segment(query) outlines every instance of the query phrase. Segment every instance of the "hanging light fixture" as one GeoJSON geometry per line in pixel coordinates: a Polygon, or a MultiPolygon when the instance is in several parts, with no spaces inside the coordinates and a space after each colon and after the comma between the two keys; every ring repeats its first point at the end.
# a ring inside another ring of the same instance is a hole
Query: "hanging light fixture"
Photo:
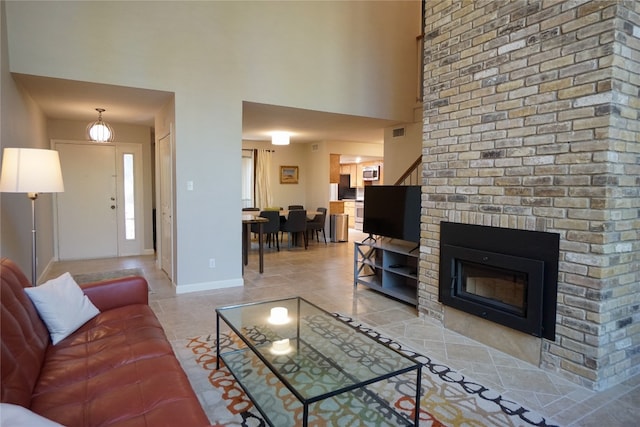
{"type": "Polygon", "coordinates": [[[98,120],[89,124],[87,128],[88,137],[91,141],[100,142],[108,142],[113,141],[114,133],[112,127],[102,120],[102,113],[107,110],[100,108],[94,109],[98,112],[98,120]]]}
{"type": "Polygon", "coordinates": [[[272,135],[272,144],[275,145],[289,145],[290,141],[290,133],[288,132],[273,132],[272,135]]]}

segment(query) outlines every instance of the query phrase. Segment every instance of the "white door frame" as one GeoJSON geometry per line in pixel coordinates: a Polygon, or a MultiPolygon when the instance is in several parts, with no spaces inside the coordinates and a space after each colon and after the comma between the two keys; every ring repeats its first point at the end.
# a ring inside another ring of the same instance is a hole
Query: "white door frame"
{"type": "Polygon", "coordinates": [[[156,240],[157,252],[156,261],[157,267],[166,273],[172,283],[175,283],[175,248],[174,228],[175,206],[173,202],[174,198],[174,148],[173,125],[170,124],[169,132],[163,136],[157,139],[155,151],[156,165],[156,198],[157,202],[156,217],[156,240]],[[163,156],[169,156],[164,160],[163,156]]]}

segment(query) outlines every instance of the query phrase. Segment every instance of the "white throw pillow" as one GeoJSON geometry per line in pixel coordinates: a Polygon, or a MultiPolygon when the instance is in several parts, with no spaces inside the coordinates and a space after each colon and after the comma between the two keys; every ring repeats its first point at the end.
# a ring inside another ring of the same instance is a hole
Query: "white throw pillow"
{"type": "Polygon", "coordinates": [[[95,307],[68,272],[56,278],[48,281],[38,287],[25,288],[25,291],[35,306],[40,316],[45,323],[47,327],[54,345],[68,336],[89,320],[99,314],[99,310],[95,307]]]}
{"type": "Polygon", "coordinates": [[[21,406],[7,403],[0,403],[0,425],[9,427],[64,427],[64,426],[39,415],[21,406]]]}

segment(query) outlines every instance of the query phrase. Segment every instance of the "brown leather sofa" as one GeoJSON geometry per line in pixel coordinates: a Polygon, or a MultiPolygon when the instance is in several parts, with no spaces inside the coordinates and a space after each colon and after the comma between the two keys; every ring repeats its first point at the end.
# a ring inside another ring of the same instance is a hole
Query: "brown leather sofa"
{"type": "Polygon", "coordinates": [[[1,367],[0,402],[21,405],[42,416],[68,427],[83,426],[208,426],[209,422],[156,317],[148,305],[147,281],[141,277],[131,277],[101,282],[83,286],[83,291],[101,312],[65,339],[53,346],[47,329],[23,288],[32,285],[15,263],[5,258],[0,260],[1,346],[1,367]]]}

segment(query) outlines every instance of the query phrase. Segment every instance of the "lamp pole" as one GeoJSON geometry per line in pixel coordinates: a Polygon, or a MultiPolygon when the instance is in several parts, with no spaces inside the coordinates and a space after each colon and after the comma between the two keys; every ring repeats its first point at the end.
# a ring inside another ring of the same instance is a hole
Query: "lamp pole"
{"type": "Polygon", "coordinates": [[[35,205],[35,201],[38,197],[38,193],[30,192],[26,194],[31,201],[32,219],[32,232],[31,230],[32,238],[32,286],[36,286],[37,276],[37,262],[36,239],[36,224],[35,205]]]}

